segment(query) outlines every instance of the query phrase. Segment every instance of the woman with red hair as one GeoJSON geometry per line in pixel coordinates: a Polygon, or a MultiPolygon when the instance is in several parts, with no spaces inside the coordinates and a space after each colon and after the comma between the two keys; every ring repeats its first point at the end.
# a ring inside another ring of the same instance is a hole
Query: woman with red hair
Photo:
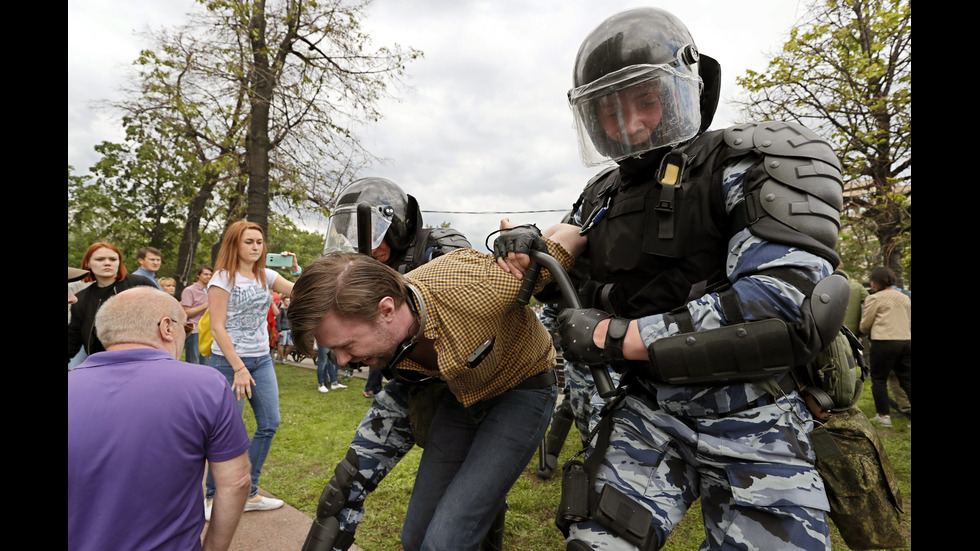
{"type": "Polygon", "coordinates": [[[156,287],[153,282],[141,276],[128,274],[124,265],[121,251],[115,246],[106,242],[97,242],[90,245],[83,256],[81,268],[90,272],[83,280],[95,283],[76,294],[78,300],[71,308],[71,320],[68,326],[68,360],[72,359],[81,348],[89,355],[105,350],[95,333],[94,322],[95,314],[104,302],[113,295],[135,286],[144,285],[156,287]]]}
{"type": "MultiPolygon", "coordinates": [[[[245,399],[249,400],[257,424],[248,453],[251,466],[251,492],[245,507],[245,512],[276,509],[283,506],[282,500],[262,496],[257,493],[260,474],[280,422],[278,385],[274,365],[271,357],[267,318],[274,291],[289,294],[294,284],[265,266],[267,248],[262,228],[253,222],[237,221],[226,230],[214,267],[214,274],[208,285],[208,294],[211,330],[214,338],[208,363],[225,375],[236,397],[240,412],[245,399]]],[[[209,472],[206,484],[205,517],[209,520],[215,486],[209,472]]],[[[283,252],[292,257],[292,274],[297,277],[301,271],[293,253],[283,252]]]]}

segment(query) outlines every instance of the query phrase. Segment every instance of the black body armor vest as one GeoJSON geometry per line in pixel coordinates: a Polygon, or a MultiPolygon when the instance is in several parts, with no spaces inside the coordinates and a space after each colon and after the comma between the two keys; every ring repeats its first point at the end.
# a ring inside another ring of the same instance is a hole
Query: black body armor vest
{"type": "Polygon", "coordinates": [[[588,250],[589,280],[579,284],[584,304],[631,318],[666,312],[683,305],[712,287],[727,284],[724,267],[728,240],[737,229],[730,228],[722,194],[722,162],[736,155],[748,155],[753,151],[733,151],[724,146],[722,130],[703,134],[689,144],[668,152],[666,161],[684,163],[676,185],[659,183],[660,170],[655,166],[643,172],[632,174],[621,168],[601,174],[588,185],[579,201],[584,227],[605,205],[605,209],[588,233],[588,250]]]}

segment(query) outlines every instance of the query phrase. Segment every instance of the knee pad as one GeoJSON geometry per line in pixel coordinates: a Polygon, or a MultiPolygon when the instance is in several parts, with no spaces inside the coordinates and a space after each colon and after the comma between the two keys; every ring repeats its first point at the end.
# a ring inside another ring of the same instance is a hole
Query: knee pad
{"type": "Polygon", "coordinates": [[[584,542],[576,539],[567,541],[566,546],[566,551],[593,551],[592,547],[584,542]]]}
{"type": "Polygon", "coordinates": [[[332,517],[341,511],[347,504],[354,478],[359,473],[359,459],[354,449],[349,449],[345,458],[336,466],[334,477],[328,482],[320,496],[317,512],[317,518],[324,519],[332,517]]]}

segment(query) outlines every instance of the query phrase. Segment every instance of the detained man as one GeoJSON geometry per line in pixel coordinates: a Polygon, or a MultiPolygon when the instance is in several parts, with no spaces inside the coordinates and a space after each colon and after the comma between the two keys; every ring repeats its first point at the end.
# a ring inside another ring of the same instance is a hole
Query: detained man
{"type": "MultiPolygon", "coordinates": [[[[332,253],[308,266],[294,288],[290,315],[297,347],[304,353],[312,353],[314,338],[334,351],[340,363],[359,361],[375,369],[390,368],[396,380],[410,384],[436,377],[447,382],[449,388],[433,417],[402,532],[402,546],[407,550],[433,549],[478,550],[509,490],[530,460],[548,425],[557,395],[552,340],[531,309],[516,303],[520,282],[499,268],[492,256],[461,248],[403,275],[363,254],[332,253]]],[[[557,242],[547,241],[548,252],[568,266],[571,256],[557,242]]]]}

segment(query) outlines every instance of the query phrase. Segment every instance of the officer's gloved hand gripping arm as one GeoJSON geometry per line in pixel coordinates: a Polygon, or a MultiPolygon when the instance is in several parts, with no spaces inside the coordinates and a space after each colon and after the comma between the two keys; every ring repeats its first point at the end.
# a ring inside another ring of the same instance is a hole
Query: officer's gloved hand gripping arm
{"type": "MultiPolygon", "coordinates": [[[[636,321],[614,318],[602,311],[593,309],[565,309],[558,318],[562,326],[561,333],[566,358],[587,365],[600,365],[624,359],[647,360],[647,352],[640,336],[636,321]],[[614,329],[609,332],[610,322],[614,329]]],[[[567,224],[557,224],[542,232],[532,225],[516,226],[508,219],[503,219],[500,224],[501,234],[494,242],[494,252],[500,268],[521,280],[530,261],[529,250],[547,251],[544,238],[559,244],[575,257],[581,254],[587,244],[587,237],[582,235],[578,226],[567,224]]]]}
{"type": "Polygon", "coordinates": [[[505,218],[500,221],[501,234],[494,242],[494,253],[497,259],[497,263],[504,271],[512,274],[518,279],[523,279],[523,275],[530,261],[528,254],[530,250],[537,250],[547,252],[545,238],[559,244],[575,258],[581,254],[587,244],[587,238],[579,234],[579,227],[568,224],[557,224],[547,229],[543,233],[534,225],[524,225],[518,226],[505,218]]]}

